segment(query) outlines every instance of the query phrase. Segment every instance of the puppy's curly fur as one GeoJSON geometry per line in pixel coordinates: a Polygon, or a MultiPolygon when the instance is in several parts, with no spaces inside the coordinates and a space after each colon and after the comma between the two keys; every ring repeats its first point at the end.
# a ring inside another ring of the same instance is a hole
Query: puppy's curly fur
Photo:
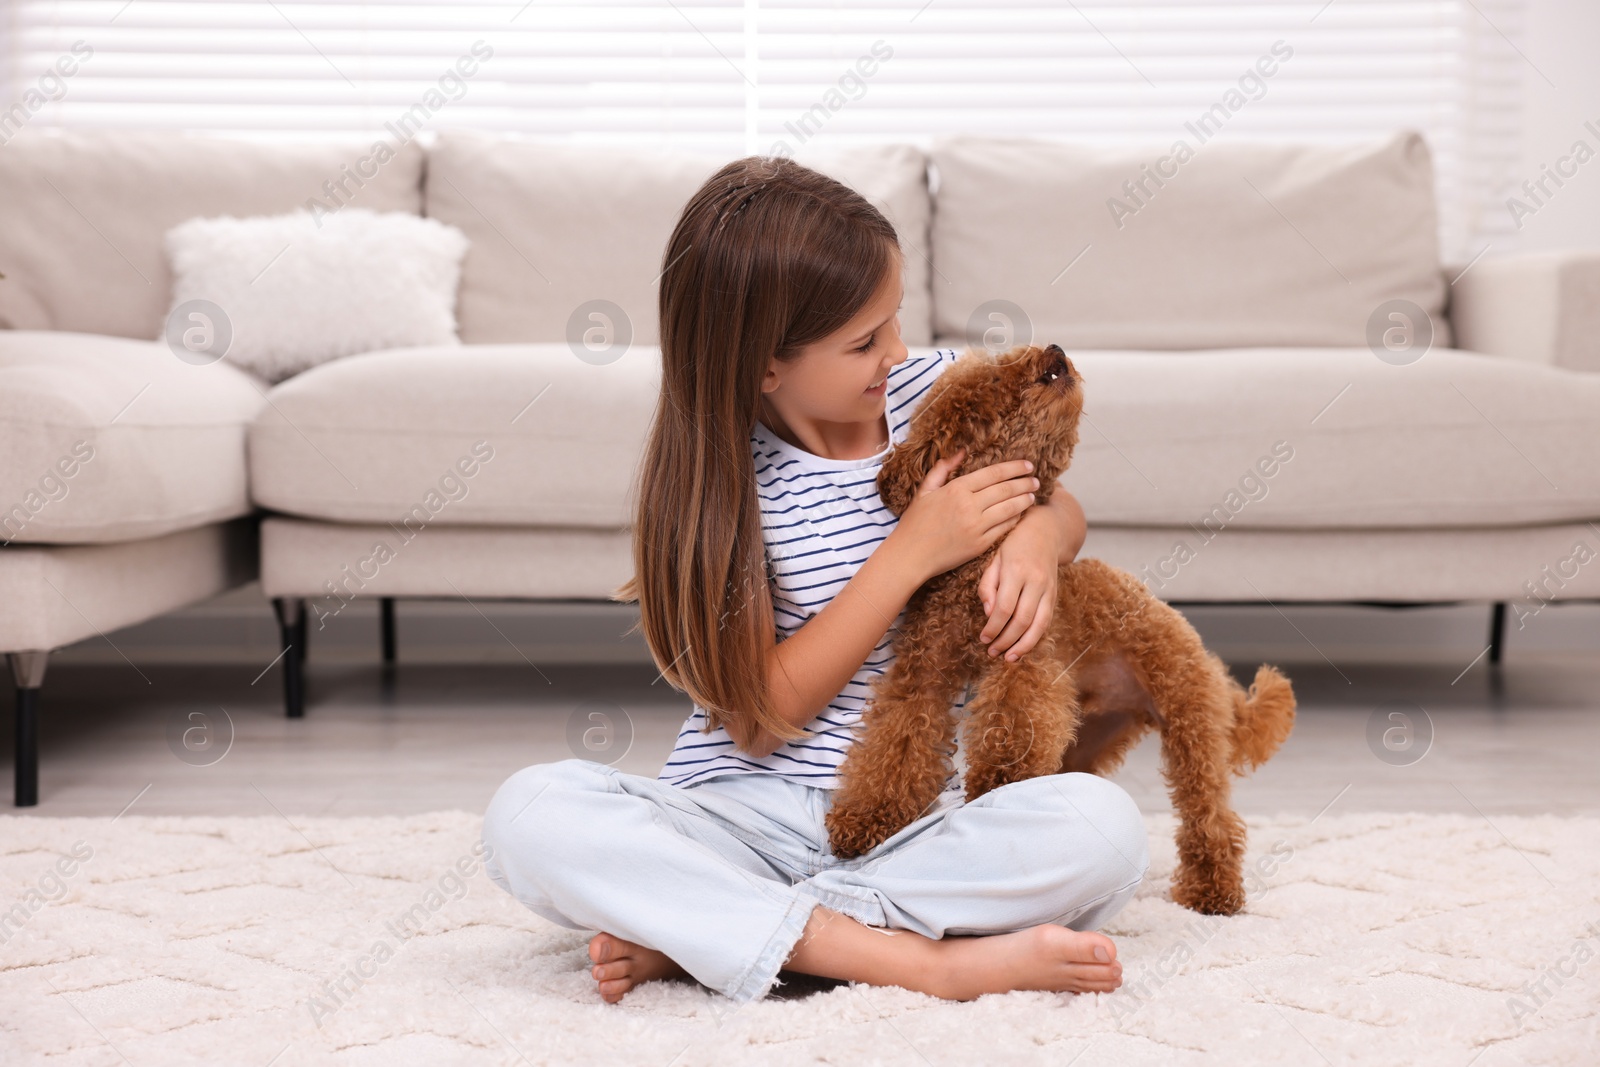
{"type": "MultiPolygon", "coordinates": [[[[827,821],[833,852],[844,858],[867,853],[932,808],[952,772],[955,740],[954,702],[969,682],[977,682],[965,724],[967,800],[1010,782],[1063,772],[1112,773],[1145,732],[1160,730],[1164,773],[1180,823],[1177,840],[1180,862],[1171,893],[1177,903],[1206,914],[1236,914],[1246,902],[1241,868],[1247,830],[1229,803],[1231,776],[1259,766],[1278,749],[1294,725],[1295,701],[1289,681],[1273,667],[1261,666],[1247,694],[1184,618],[1129,574],[1095,559],[1080,559],[1062,569],[1051,627],[1034,648],[1014,662],[989,655],[977,636],[986,622],[976,587],[995,550],[993,546],[980,556],[925,583],[908,603],[890,669],[876,681],[862,736],[848,753],[827,821]]],[[[976,348],[944,372],[912,420],[908,439],[892,452],[877,479],[881,498],[896,515],[903,513],[932,464],[963,446],[968,451],[952,478],[1005,459],[1032,458],[1041,485],[1036,502],[1046,503],[1076,446],[1083,397],[1081,379],[1061,348],[1022,346],[996,358],[976,348]]]]}

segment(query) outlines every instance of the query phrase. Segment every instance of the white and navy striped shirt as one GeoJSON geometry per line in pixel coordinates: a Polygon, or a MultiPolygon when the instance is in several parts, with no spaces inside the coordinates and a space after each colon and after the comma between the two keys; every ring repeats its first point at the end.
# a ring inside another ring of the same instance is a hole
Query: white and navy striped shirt
{"type": "MultiPolygon", "coordinates": [[[[880,499],[875,481],[890,448],[866,459],[828,460],[784,442],[758,421],[750,440],[758,485],[765,550],[770,566],[777,638],[781,643],[830,602],[899,521],[880,499]]],[[[680,787],[730,773],[770,773],[798,782],[828,788],[837,787],[837,771],[851,742],[873,681],[892,662],[892,639],[903,619],[903,610],[851,681],[805,728],[806,735],[759,759],[739,750],[724,728],[703,732],[707,720],[702,708],[695,706],[658,778],[680,787]]],[[[904,360],[888,372],[886,412],[892,446],[904,440],[913,411],[943,370],[959,359],[959,350],[947,349],[904,360]]],[[[965,691],[953,707],[958,712],[968,700],[965,691]]]]}

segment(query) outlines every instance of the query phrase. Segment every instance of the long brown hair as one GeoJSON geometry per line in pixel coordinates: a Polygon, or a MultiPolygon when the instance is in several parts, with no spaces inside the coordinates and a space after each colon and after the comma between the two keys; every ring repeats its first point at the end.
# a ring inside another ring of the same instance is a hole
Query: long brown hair
{"type": "Polygon", "coordinates": [[[806,346],[835,333],[868,304],[900,257],[897,233],[882,213],[849,187],[785,157],[751,156],[722,166],[688,201],[663,253],[659,303],[662,387],[639,472],[633,532],[634,577],[613,593],[613,599],[639,602],[642,633],[662,676],[707,712],[708,728],[740,724],[744,738],[755,737],[755,724],[786,741],[804,736],[771,708],[764,657],[776,638],[750,438],[762,406],[760,384],[772,359],[792,362],[806,346]]]}

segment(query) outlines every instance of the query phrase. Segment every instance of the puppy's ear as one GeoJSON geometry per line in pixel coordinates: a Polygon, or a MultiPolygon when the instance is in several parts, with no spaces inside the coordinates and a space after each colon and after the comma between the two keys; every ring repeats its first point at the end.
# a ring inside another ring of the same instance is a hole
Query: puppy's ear
{"type": "Polygon", "coordinates": [[[883,464],[877,480],[879,494],[885,506],[897,517],[902,515],[915,495],[918,487],[938,458],[932,440],[907,440],[895,447],[883,464]]]}
{"type": "MultiPolygon", "coordinates": [[[[880,497],[887,508],[897,516],[901,516],[915,495],[918,488],[937,462],[954,454],[961,446],[949,432],[933,435],[917,435],[895,447],[885,461],[877,480],[880,497]]],[[[963,467],[970,466],[971,450],[970,446],[961,466],[950,472],[949,479],[957,476],[963,467]]]]}

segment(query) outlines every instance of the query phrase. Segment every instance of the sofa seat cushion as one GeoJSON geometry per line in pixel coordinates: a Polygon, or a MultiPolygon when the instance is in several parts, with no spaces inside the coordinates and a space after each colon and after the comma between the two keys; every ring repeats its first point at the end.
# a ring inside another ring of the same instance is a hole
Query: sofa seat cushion
{"type": "Polygon", "coordinates": [[[1411,365],[1386,364],[1367,349],[1304,348],[1183,352],[1072,352],[1071,358],[1084,379],[1085,405],[1079,444],[1063,483],[1080,499],[1090,523],[1204,528],[1477,527],[1592,520],[1600,515],[1600,376],[1454,350],[1432,350],[1411,365]]]}
{"type": "Polygon", "coordinates": [[[0,541],[43,543],[101,543],[151,537],[242,516],[251,510],[246,483],[245,440],[246,428],[264,402],[265,386],[225,362],[196,365],[179,360],[165,343],[61,332],[0,331],[0,517],[0,541]]]}
{"type": "MultiPolygon", "coordinates": [[[[1586,520],[1600,516],[1600,377],[1451,350],[1434,350],[1409,366],[1388,365],[1366,349],[1251,349],[1196,352],[1074,352],[1072,358],[1085,379],[1086,407],[1075,460],[1062,481],[1081,501],[1092,524],[1265,528],[1495,526],[1586,520]]],[[[563,345],[470,346],[376,352],[323,366],[280,385],[250,431],[251,485],[257,503],[288,514],[342,522],[393,523],[408,533],[429,524],[621,527],[631,523],[630,492],[661,382],[658,348],[636,344],[613,365],[587,365],[563,345]]]]}
{"type": "Polygon", "coordinates": [[[636,344],[612,364],[586,364],[562,343],[411,348],[364,354],[326,364],[279,384],[250,431],[251,490],[257,504],[283,513],[342,522],[394,523],[412,531],[427,525],[570,525],[616,529],[631,523],[627,500],[660,388],[659,348],[636,344]]]}

